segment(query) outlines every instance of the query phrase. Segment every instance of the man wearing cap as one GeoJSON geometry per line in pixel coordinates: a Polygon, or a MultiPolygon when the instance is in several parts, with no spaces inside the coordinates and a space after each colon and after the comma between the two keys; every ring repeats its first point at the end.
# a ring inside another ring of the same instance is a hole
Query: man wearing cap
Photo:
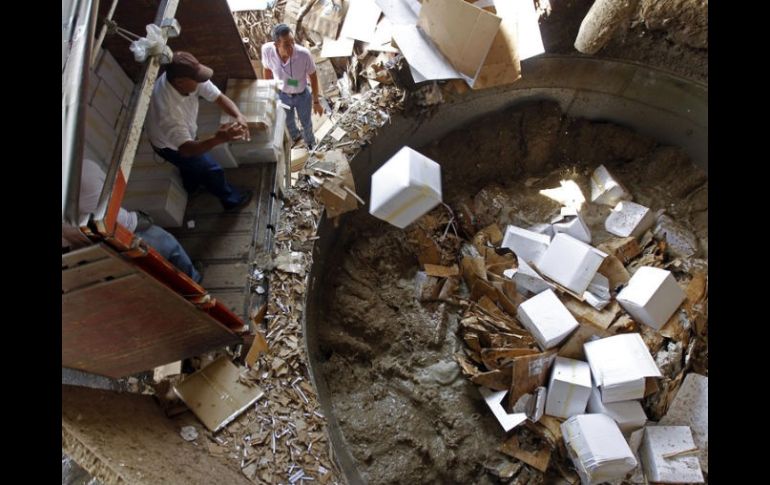
{"type": "Polygon", "coordinates": [[[273,41],[263,45],[261,50],[264,69],[264,78],[270,79],[276,78],[282,81],[282,86],[279,94],[281,102],[287,107],[287,125],[292,139],[296,141],[300,136],[295,119],[295,109],[299,116],[302,127],[302,136],[309,149],[313,148],[315,144],[311,118],[311,109],[320,115],[323,111],[319,99],[319,89],[315,63],[308,49],[295,45],[294,38],[290,28],[285,24],[278,24],[273,30],[273,41]],[[312,89],[312,95],[306,86],[309,77],[312,89]]]}
{"type": "Polygon", "coordinates": [[[148,138],[156,153],[180,169],[184,187],[191,194],[201,185],[218,198],[226,210],[237,210],[247,205],[253,194],[252,190],[241,192],[226,181],[223,168],[206,153],[216,146],[232,140],[248,139],[249,134],[246,120],[233,101],[220,91],[210,80],[214,70],[202,64],[189,52],[180,51],[175,53],[171,63],[167,65],[165,73],[159,77],[155,84],[146,122],[148,138]],[[214,102],[238,121],[221,126],[213,137],[203,140],[197,140],[197,121],[199,105],[199,96],[210,102],[214,102]]]}

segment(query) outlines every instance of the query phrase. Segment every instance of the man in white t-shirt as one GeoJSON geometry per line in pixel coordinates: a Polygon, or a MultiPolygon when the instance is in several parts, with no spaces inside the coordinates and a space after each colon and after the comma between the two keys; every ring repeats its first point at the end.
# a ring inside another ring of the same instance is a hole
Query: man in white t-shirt
{"type": "Polygon", "coordinates": [[[281,90],[279,95],[282,103],[287,107],[287,126],[293,140],[298,140],[300,135],[295,118],[295,109],[299,116],[302,127],[302,136],[308,148],[312,149],[315,145],[311,116],[311,109],[321,116],[323,112],[318,96],[320,92],[315,64],[309,50],[301,46],[295,45],[294,39],[291,29],[285,24],[279,24],[273,30],[273,41],[263,45],[261,51],[265,79],[277,79],[282,81],[281,90]],[[307,83],[310,78],[312,93],[308,90],[307,83]]]}
{"type": "MultiPolygon", "coordinates": [[[[160,227],[153,224],[150,217],[140,212],[128,211],[121,207],[118,213],[117,222],[140,237],[155,249],[158,253],[197,283],[201,283],[202,277],[194,266],[185,250],[175,237],[160,227]]],[[[79,211],[81,218],[96,211],[99,197],[105,183],[106,175],[101,166],[97,162],[84,158],[81,173],[81,179],[79,201],[79,211]]]]}
{"type": "Polygon", "coordinates": [[[241,192],[226,181],[223,168],[206,153],[214,147],[231,140],[248,139],[249,133],[246,120],[233,101],[220,91],[210,80],[213,70],[203,65],[190,53],[179,51],[174,54],[172,62],[166,66],[166,72],[159,77],[155,84],[145,125],[150,143],[159,155],[180,169],[184,187],[191,194],[201,185],[218,198],[226,210],[237,210],[247,205],[253,194],[252,190],[241,192]],[[197,120],[199,104],[199,96],[210,102],[214,102],[238,121],[220,127],[214,136],[205,140],[197,140],[197,120]]]}

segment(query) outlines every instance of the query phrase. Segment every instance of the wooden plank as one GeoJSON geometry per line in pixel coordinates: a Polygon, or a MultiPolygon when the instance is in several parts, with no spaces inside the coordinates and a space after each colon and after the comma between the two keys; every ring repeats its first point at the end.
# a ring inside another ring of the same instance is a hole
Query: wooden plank
{"type": "Polygon", "coordinates": [[[140,271],[127,276],[73,291],[62,296],[62,366],[115,378],[119,378],[239,342],[239,338],[210,316],[144,272],[140,271]]]}
{"type": "Polygon", "coordinates": [[[238,262],[234,263],[219,263],[207,264],[204,269],[204,279],[202,283],[209,290],[217,288],[217,289],[226,288],[242,290],[246,287],[249,265],[247,262],[238,262]]]}
{"type": "Polygon", "coordinates": [[[116,258],[109,257],[91,263],[72,267],[62,271],[62,291],[66,293],[74,289],[89,285],[103,280],[108,277],[116,278],[136,272],[136,268],[127,263],[116,258]]]}
{"type": "Polygon", "coordinates": [[[92,262],[109,257],[109,255],[99,243],[94,245],[85,247],[62,255],[62,268],[72,267],[78,264],[92,262]]]}
{"type": "Polygon", "coordinates": [[[198,259],[202,259],[206,260],[213,259],[244,260],[248,257],[252,240],[252,234],[238,234],[232,235],[226,234],[219,237],[213,238],[208,234],[189,235],[178,237],[179,241],[193,260],[198,259]]]}

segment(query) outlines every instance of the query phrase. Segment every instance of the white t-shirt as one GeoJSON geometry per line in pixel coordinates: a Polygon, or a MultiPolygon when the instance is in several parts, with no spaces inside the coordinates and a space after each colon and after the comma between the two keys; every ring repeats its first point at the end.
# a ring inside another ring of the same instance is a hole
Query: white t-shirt
{"type": "MultiPolygon", "coordinates": [[[[100,165],[95,161],[88,159],[84,159],[82,164],[81,181],[79,201],[79,212],[81,218],[96,211],[99,197],[106,179],[106,174],[100,165]]],[[[121,207],[117,217],[117,222],[125,227],[133,233],[137,225],[137,217],[136,213],[127,211],[121,207]]]]}
{"type": "Polygon", "coordinates": [[[181,145],[189,141],[195,141],[197,134],[197,122],[199,103],[198,96],[202,97],[211,103],[216,100],[222,92],[210,80],[199,84],[195,91],[186,96],[179,93],[168,81],[165,72],[155,83],[146,122],[147,133],[151,144],[158,148],[169,148],[177,151],[181,145]]]}
{"type": "Polygon", "coordinates": [[[306,89],[308,75],[316,72],[316,67],[309,50],[301,46],[295,45],[294,50],[292,55],[286,63],[282,62],[273,41],[262,45],[262,62],[264,66],[271,70],[274,78],[282,81],[282,91],[288,94],[302,93],[306,89]],[[298,81],[297,86],[290,86],[287,81],[289,79],[294,79],[298,81]]]}

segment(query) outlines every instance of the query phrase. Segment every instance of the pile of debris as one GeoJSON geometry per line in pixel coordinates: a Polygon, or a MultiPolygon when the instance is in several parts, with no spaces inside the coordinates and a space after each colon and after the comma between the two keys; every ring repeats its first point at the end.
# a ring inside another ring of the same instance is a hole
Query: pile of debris
{"type": "Polygon", "coordinates": [[[707,378],[690,372],[708,373],[701,356],[707,345],[707,275],[695,265],[687,264],[667,251],[666,234],[659,234],[668,217],[656,217],[649,209],[631,201],[631,194],[601,165],[591,175],[592,197],[587,204],[577,183],[563,180],[560,188],[539,191],[563,204],[555,219],[526,228],[509,225],[504,231],[495,223],[479,229],[477,217],[463,204],[455,215],[445,206],[436,208],[411,226],[407,233],[422,268],[416,279],[416,296],[421,302],[442,301],[463,307],[459,333],[467,347],[455,357],[465,376],[474,383],[508,436],[498,449],[541,473],[554,470],[570,483],[627,479],[636,484],[645,480],[672,483],[702,483],[701,467],[707,473],[707,424],[694,416],[707,411],[707,378]],[[597,203],[614,207],[604,222],[605,230],[615,236],[593,248],[591,231],[581,214],[597,203]],[[672,402],[676,398],[692,400],[688,413],[672,402]]]}

